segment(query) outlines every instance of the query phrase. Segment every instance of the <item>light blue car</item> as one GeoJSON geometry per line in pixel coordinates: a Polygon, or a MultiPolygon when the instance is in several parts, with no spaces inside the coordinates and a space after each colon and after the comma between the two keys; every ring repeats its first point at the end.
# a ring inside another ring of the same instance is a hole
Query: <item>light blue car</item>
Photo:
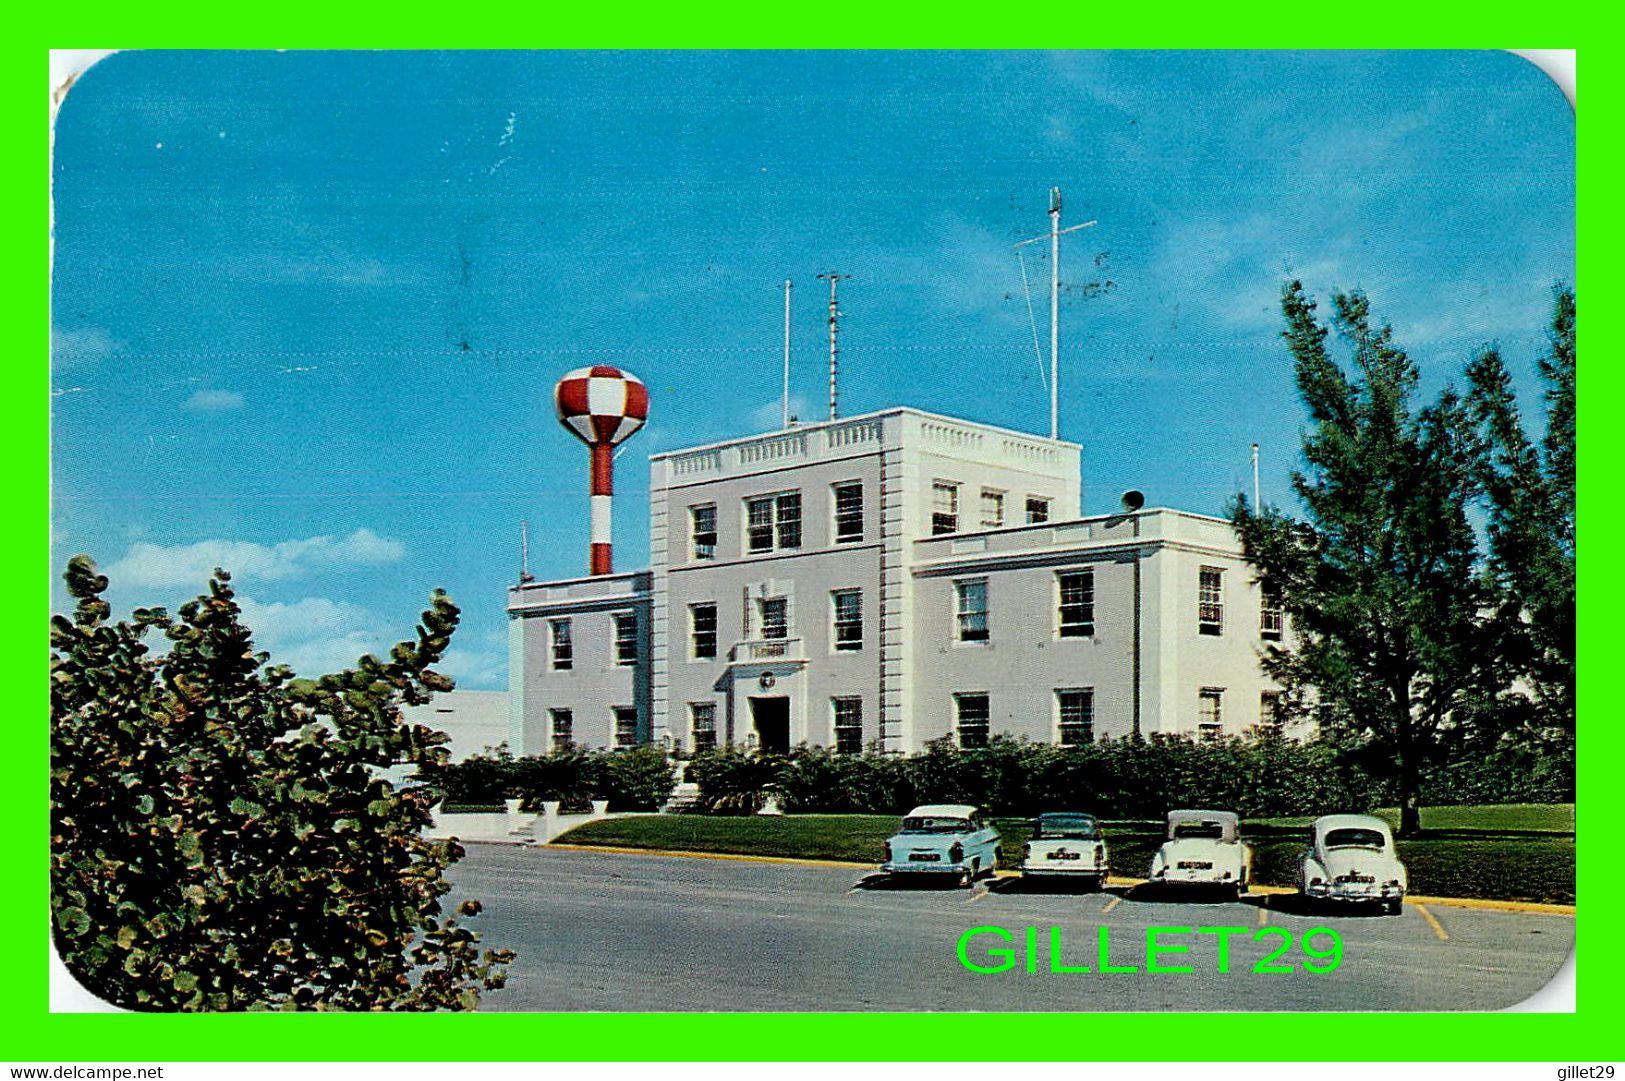
{"type": "Polygon", "coordinates": [[[998,832],[984,822],[978,809],[969,805],[924,805],[914,809],[904,817],[901,830],[887,841],[881,871],[897,875],[957,875],[969,887],[977,878],[994,872],[1000,855],[998,832]]]}

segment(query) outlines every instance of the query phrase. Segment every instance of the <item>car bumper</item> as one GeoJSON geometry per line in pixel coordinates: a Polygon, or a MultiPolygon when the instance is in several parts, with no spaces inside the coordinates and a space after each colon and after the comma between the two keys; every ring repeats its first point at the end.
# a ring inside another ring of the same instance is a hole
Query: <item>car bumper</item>
{"type": "Polygon", "coordinates": [[[890,861],[880,864],[880,870],[885,873],[896,874],[933,874],[937,875],[962,874],[971,868],[965,863],[919,861],[890,861]]]}
{"type": "Polygon", "coordinates": [[[1064,863],[1052,862],[1033,863],[1025,862],[1019,868],[1022,875],[1027,876],[1078,877],[1098,878],[1103,879],[1109,874],[1109,869],[1091,866],[1070,866],[1064,863]]]}
{"type": "Polygon", "coordinates": [[[1308,898],[1350,904],[1375,903],[1399,901],[1403,899],[1405,889],[1398,887],[1361,884],[1359,885],[1309,886],[1303,891],[1308,898]]]}
{"type": "Polygon", "coordinates": [[[1200,869],[1177,869],[1166,871],[1152,877],[1151,882],[1172,885],[1224,886],[1233,886],[1239,884],[1233,872],[1227,873],[1222,870],[1200,869]]]}

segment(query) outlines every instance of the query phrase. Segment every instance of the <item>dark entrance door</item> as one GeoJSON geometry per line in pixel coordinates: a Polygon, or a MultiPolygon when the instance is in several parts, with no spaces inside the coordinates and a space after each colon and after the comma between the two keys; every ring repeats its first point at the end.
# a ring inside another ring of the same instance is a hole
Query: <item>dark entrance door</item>
{"type": "Polygon", "coordinates": [[[789,698],[781,697],[754,697],[750,699],[753,722],[757,738],[757,745],[765,753],[787,754],[789,750],[789,698]]]}

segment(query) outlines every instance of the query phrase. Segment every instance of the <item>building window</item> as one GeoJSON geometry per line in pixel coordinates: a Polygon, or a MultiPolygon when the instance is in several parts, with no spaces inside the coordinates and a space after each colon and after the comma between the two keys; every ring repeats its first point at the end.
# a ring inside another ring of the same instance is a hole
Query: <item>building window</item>
{"type": "Polygon", "coordinates": [[[691,654],[694,659],[714,659],[717,655],[717,606],[713,603],[690,605],[691,654]]]}
{"type": "Polygon", "coordinates": [[[770,552],[773,547],[773,507],[774,501],[771,497],[746,500],[747,517],[748,551],[752,553],[770,552]]]}
{"type": "Polygon", "coordinates": [[[1200,568],[1199,579],[1199,633],[1206,635],[1218,635],[1222,633],[1223,619],[1223,595],[1222,591],[1223,571],[1219,568],[1205,566],[1200,568]]]}
{"type": "Polygon", "coordinates": [[[635,665],[638,660],[638,623],[636,615],[615,615],[614,622],[616,664],[624,666],[635,665]]]}
{"type": "Polygon", "coordinates": [[[692,558],[696,560],[713,560],[716,554],[717,534],[716,506],[712,505],[690,507],[691,521],[692,558]]]}
{"type": "Polygon", "coordinates": [[[835,540],[836,544],[856,542],[863,540],[863,487],[859,481],[834,485],[835,524],[835,540]]]}
{"type": "Polygon", "coordinates": [[[712,702],[690,702],[691,734],[693,749],[699,751],[714,749],[717,743],[716,736],[716,704],[712,702]]]}
{"type": "Polygon", "coordinates": [[[573,714],[571,709],[549,709],[551,732],[551,749],[556,753],[569,751],[573,743],[573,714]]]}
{"type": "Polygon", "coordinates": [[[550,620],[552,668],[560,671],[573,669],[573,647],[571,621],[567,619],[550,620]]]}
{"type": "Polygon", "coordinates": [[[801,545],[801,498],[798,492],[778,496],[776,503],[778,542],[779,549],[798,549],[801,545]]]}
{"type": "Polygon", "coordinates": [[[1005,493],[999,490],[989,489],[983,489],[981,493],[981,527],[986,528],[998,528],[1004,526],[1005,493]]]}
{"type": "Polygon", "coordinates": [[[760,603],[761,625],[761,637],[765,639],[784,639],[788,637],[788,601],[786,597],[763,599],[760,603]]]}
{"type": "Polygon", "coordinates": [[[1260,638],[1271,641],[1281,641],[1284,629],[1285,617],[1283,597],[1278,587],[1267,581],[1261,583],[1260,638]]]}
{"type": "Polygon", "coordinates": [[[629,706],[617,706],[613,707],[614,722],[614,747],[625,748],[635,746],[638,742],[638,717],[636,708],[629,706]]]}
{"type": "Polygon", "coordinates": [[[1058,636],[1063,637],[1088,637],[1094,634],[1094,578],[1092,570],[1061,572],[1057,577],[1059,592],[1058,621],[1058,636]]]}
{"type": "Polygon", "coordinates": [[[1040,524],[1048,522],[1050,517],[1050,499],[1046,497],[1028,496],[1026,500],[1026,523],[1031,524],[1040,524]]]}
{"type": "Polygon", "coordinates": [[[987,746],[989,730],[989,699],[986,693],[962,693],[954,695],[956,710],[957,733],[960,748],[981,748],[987,746]]]}
{"type": "Polygon", "coordinates": [[[941,481],[933,483],[932,496],[932,516],[931,531],[933,535],[951,534],[958,531],[958,485],[941,481]]]}
{"type": "Polygon", "coordinates": [[[1059,689],[1055,692],[1058,712],[1058,742],[1065,746],[1081,745],[1093,742],[1094,706],[1093,690],[1088,688],[1059,689]]]}
{"type": "Polygon", "coordinates": [[[746,500],[747,548],[750,553],[763,553],[775,550],[796,549],[801,546],[801,498],[799,493],[786,493],[775,496],[757,497],[746,500]]]}
{"type": "Polygon", "coordinates": [[[1223,732],[1222,704],[1223,688],[1206,687],[1199,690],[1198,715],[1198,733],[1203,740],[1217,739],[1223,732]]]}
{"type": "Polygon", "coordinates": [[[987,583],[985,579],[955,582],[957,601],[957,626],[958,640],[965,642],[985,642],[989,640],[987,598],[987,583]]]}
{"type": "Polygon", "coordinates": [[[1281,691],[1265,690],[1260,693],[1259,726],[1263,732],[1280,733],[1284,723],[1284,701],[1281,691]]]}
{"type": "Polygon", "coordinates": [[[837,697],[831,699],[836,752],[843,754],[861,754],[863,740],[862,717],[862,702],[860,697],[837,697]]]}
{"type": "Polygon", "coordinates": [[[832,593],[833,613],[833,646],[836,651],[852,651],[861,650],[863,646],[863,635],[861,601],[861,592],[857,590],[842,590],[832,593]]]}

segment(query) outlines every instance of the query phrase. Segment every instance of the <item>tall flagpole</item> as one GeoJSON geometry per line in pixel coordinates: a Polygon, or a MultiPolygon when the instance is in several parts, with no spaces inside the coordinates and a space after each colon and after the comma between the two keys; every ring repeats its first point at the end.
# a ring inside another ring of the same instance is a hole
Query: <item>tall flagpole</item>
{"type": "Polygon", "coordinates": [[[784,326],[782,419],[781,428],[788,429],[790,425],[790,366],[791,344],[791,300],[792,280],[787,278],[784,282],[784,326]]]}

